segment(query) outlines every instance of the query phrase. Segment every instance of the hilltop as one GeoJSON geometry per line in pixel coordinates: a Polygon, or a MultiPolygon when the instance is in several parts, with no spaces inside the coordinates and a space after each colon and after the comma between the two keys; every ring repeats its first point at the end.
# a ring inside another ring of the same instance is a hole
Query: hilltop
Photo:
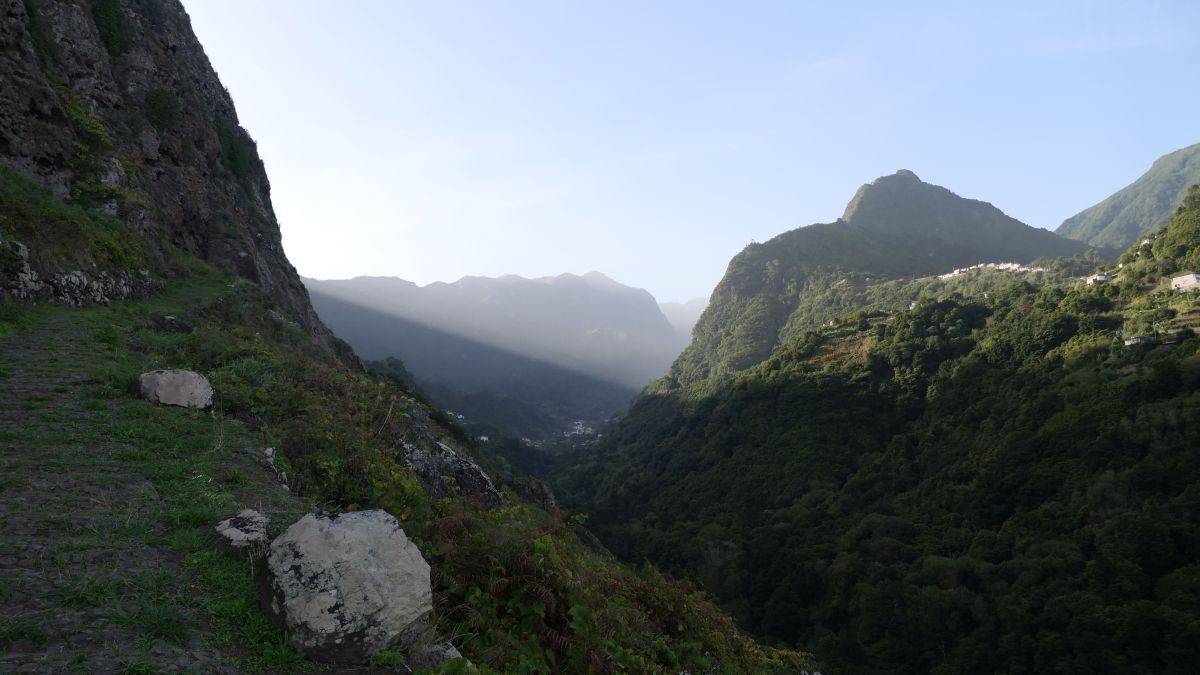
{"type": "Polygon", "coordinates": [[[1082,255],[1087,246],[1021,223],[985,202],[963,198],[944,188],[924,183],[912,172],[903,170],[860,187],[837,222],[810,225],[784,233],[766,242],[750,245],[732,259],[695,329],[693,342],[674,364],[662,385],[668,388],[721,379],[759,363],[787,338],[815,327],[852,308],[859,290],[886,280],[924,276],[983,262],[1029,262],[1041,257],[1082,255]]]}

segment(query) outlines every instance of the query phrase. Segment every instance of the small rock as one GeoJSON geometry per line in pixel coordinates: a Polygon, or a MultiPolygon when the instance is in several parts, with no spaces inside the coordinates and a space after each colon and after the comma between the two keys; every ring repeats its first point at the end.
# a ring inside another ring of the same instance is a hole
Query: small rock
{"type": "Polygon", "coordinates": [[[462,654],[448,641],[420,644],[413,647],[408,653],[408,665],[415,670],[434,670],[442,667],[455,659],[462,658],[462,654]]]}
{"type": "Polygon", "coordinates": [[[236,556],[255,556],[266,549],[269,541],[268,537],[269,517],[253,509],[246,509],[231,517],[221,521],[214,526],[218,536],[216,543],[218,549],[236,556]]]}
{"type": "Polygon", "coordinates": [[[213,391],[210,383],[204,376],[192,371],[176,369],[154,370],[143,374],[139,378],[141,395],[152,402],[170,405],[206,409],[212,406],[213,391]]]}
{"type": "Polygon", "coordinates": [[[189,334],[193,332],[194,328],[189,324],[171,315],[152,315],[147,322],[147,326],[151,329],[163,333],[172,333],[189,334]]]}
{"type": "Polygon", "coordinates": [[[386,649],[408,649],[427,628],[432,606],[430,569],[416,545],[409,540],[394,517],[381,509],[348,513],[309,513],[273,541],[267,558],[263,600],[264,610],[298,649],[316,660],[346,663],[363,663],[373,654],[386,649]]]}

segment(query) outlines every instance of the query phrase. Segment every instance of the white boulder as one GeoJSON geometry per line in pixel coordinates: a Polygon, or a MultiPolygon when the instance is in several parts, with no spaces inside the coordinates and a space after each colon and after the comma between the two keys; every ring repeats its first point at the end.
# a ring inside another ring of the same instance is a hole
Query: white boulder
{"type": "Polygon", "coordinates": [[[381,509],[346,513],[309,513],[272,541],[266,562],[267,574],[263,601],[265,611],[286,634],[295,646],[311,658],[330,662],[363,663],[373,654],[386,649],[406,650],[429,629],[427,620],[432,610],[431,569],[414,543],[409,540],[394,517],[381,509]]]}
{"type": "Polygon", "coordinates": [[[206,409],[212,407],[213,390],[208,380],[202,375],[193,371],[177,369],[161,369],[143,373],[139,379],[140,390],[143,397],[153,402],[169,405],[206,409]]]}

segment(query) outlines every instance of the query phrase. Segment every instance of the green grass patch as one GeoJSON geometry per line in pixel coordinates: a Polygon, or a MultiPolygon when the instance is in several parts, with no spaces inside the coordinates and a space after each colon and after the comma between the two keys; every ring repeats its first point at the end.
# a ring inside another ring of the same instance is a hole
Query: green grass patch
{"type": "Polygon", "coordinates": [[[211,627],[216,633],[214,640],[218,645],[243,644],[249,652],[240,665],[245,672],[295,672],[315,669],[315,665],[305,659],[284,636],[273,628],[259,607],[257,586],[252,565],[249,561],[234,560],[214,551],[202,551],[188,556],[185,564],[188,571],[195,579],[199,592],[197,603],[209,615],[211,627]]]}
{"type": "MultiPolygon", "coordinates": [[[[125,222],[102,212],[63,202],[29,179],[9,167],[0,167],[0,230],[29,247],[35,266],[39,263],[62,268],[87,268],[93,263],[104,269],[133,271],[155,268],[144,238],[125,222]]],[[[10,267],[14,264],[9,253],[0,257],[0,265],[10,267]]],[[[104,130],[86,132],[91,137],[99,139],[108,137],[98,135],[104,130]]],[[[101,200],[119,196],[104,194],[97,198],[101,200]]]]}

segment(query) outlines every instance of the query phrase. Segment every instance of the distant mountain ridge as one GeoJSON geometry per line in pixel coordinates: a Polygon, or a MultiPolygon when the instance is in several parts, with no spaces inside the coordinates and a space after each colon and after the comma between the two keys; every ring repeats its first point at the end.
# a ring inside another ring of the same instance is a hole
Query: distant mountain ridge
{"type": "Polygon", "coordinates": [[[596,271],[583,275],[566,274],[532,279],[511,275],[493,278],[470,275],[452,283],[438,282],[422,286],[394,277],[359,277],[347,280],[304,280],[309,289],[421,323],[435,329],[468,338],[535,359],[583,372],[636,389],[666,370],[675,355],[674,331],[648,291],[625,286],[596,271]]]}
{"type": "Polygon", "coordinates": [[[667,379],[659,385],[669,387],[726,376],[762,361],[787,336],[812,327],[849,308],[836,305],[838,288],[848,289],[885,280],[934,274],[983,262],[1016,261],[1025,263],[1044,256],[1070,256],[1084,253],[1088,246],[1022,223],[987,202],[963,198],[945,188],[923,182],[912,171],[902,170],[860,187],[837,222],[811,225],[783,233],[764,243],[750,245],[733,258],[695,330],[693,342],[672,367],[667,379]],[[831,314],[824,305],[838,310],[831,314]]]}
{"type": "Polygon", "coordinates": [[[548,436],[554,428],[543,420],[555,420],[558,427],[580,419],[597,424],[622,411],[634,394],[651,380],[662,375],[685,344],[645,290],[627,287],[598,272],[531,279],[510,275],[499,277],[466,277],[454,283],[440,282],[422,286],[394,277],[365,277],[332,281],[304,279],[318,313],[366,359],[399,358],[441,404],[459,407],[479,418],[523,436],[548,436]],[[529,408],[518,415],[512,414],[522,403],[529,408]]]}
{"type": "Polygon", "coordinates": [[[707,298],[695,298],[684,302],[658,302],[659,308],[680,337],[684,346],[690,343],[693,329],[708,304],[707,298]]]}
{"type": "Polygon", "coordinates": [[[1095,205],[1065,220],[1056,231],[1061,236],[1086,242],[1094,246],[1113,248],[1122,250],[1134,244],[1140,237],[1161,227],[1169,221],[1191,185],[1200,183],[1200,144],[1195,144],[1165,155],[1156,160],[1148,171],[1132,183],[1095,205]]]}

